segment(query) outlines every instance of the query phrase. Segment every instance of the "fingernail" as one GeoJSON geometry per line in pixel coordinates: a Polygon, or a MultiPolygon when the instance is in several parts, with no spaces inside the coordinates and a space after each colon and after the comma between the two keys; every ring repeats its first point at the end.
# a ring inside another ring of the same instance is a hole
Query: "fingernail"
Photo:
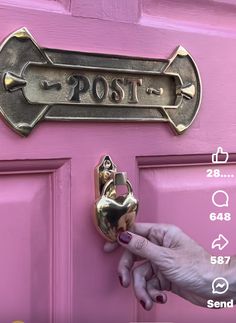
{"type": "Polygon", "coordinates": [[[121,276],[118,276],[119,278],[120,283],[123,288],[123,281],[121,276]]]}
{"type": "Polygon", "coordinates": [[[163,304],[164,303],[164,299],[163,296],[159,295],[161,296],[157,296],[156,298],[156,302],[159,303],[163,304]]]}
{"type": "Polygon", "coordinates": [[[130,233],[126,232],[120,232],[118,236],[118,238],[120,241],[121,242],[125,244],[128,244],[132,238],[132,235],[130,233]]]}
{"type": "Polygon", "coordinates": [[[144,309],[146,309],[145,304],[146,303],[142,300],[140,300],[140,304],[142,305],[144,309]]]}

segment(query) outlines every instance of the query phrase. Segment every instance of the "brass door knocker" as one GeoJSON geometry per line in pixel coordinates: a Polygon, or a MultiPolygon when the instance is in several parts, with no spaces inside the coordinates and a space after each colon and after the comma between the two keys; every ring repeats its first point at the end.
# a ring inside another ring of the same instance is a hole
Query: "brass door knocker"
{"type": "Polygon", "coordinates": [[[96,185],[96,196],[98,197],[95,203],[95,213],[94,217],[96,226],[98,230],[102,235],[106,239],[110,241],[116,241],[118,233],[129,229],[135,221],[138,209],[138,201],[134,196],[132,186],[127,177],[126,173],[122,172],[117,172],[117,168],[109,156],[105,156],[100,164],[96,168],[96,175],[95,179],[96,185]],[[121,185],[126,186],[127,192],[119,195],[117,192],[117,187],[121,185]]]}

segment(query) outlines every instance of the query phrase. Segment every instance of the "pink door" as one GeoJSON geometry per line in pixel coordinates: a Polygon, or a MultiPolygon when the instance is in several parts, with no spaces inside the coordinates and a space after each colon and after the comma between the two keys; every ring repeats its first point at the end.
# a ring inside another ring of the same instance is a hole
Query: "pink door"
{"type": "MultiPolygon", "coordinates": [[[[160,59],[167,59],[180,44],[192,54],[200,71],[203,87],[203,97],[199,112],[194,122],[185,133],[178,136],[172,131],[167,123],[113,122],[41,122],[28,137],[24,138],[15,133],[2,121],[0,125],[1,142],[0,179],[0,323],[9,323],[18,320],[28,323],[92,323],[169,322],[178,323],[201,322],[208,323],[235,322],[235,309],[218,310],[202,309],[170,294],[167,305],[157,305],[149,312],[145,312],[135,298],[131,289],[120,288],[116,272],[120,251],[108,255],[103,252],[103,240],[95,230],[92,219],[94,200],[94,168],[103,154],[109,154],[121,170],[126,171],[140,201],[138,221],[171,223],[179,226],[210,252],[212,241],[221,233],[231,241],[223,253],[229,255],[236,254],[235,218],[236,208],[234,197],[236,186],[236,115],[235,108],[236,98],[235,83],[236,57],[235,34],[235,0],[188,1],[164,0],[95,0],[40,0],[0,0],[1,40],[24,25],[32,33],[40,46],[46,48],[160,59]],[[230,204],[222,210],[233,214],[230,222],[210,221],[209,214],[218,210],[212,202],[212,194],[218,190],[228,191],[230,204]],[[216,169],[211,164],[211,155],[217,148],[221,147],[230,154],[229,163],[217,167],[224,174],[231,174],[235,177],[207,177],[207,169],[216,169]]],[[[14,57],[14,51],[8,55],[14,57]]]]}

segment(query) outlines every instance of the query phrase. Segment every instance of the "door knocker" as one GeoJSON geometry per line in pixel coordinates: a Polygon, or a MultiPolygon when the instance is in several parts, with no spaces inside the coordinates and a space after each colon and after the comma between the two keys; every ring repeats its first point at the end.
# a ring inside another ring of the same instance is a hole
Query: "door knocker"
{"type": "Polygon", "coordinates": [[[117,168],[109,156],[105,156],[100,164],[96,168],[95,178],[96,186],[96,190],[95,215],[94,213],[95,224],[98,230],[107,241],[116,241],[118,233],[129,229],[135,221],[138,209],[138,202],[133,193],[132,185],[127,178],[127,174],[123,172],[117,172],[117,168]],[[126,187],[127,192],[123,194],[118,194],[117,187],[122,185],[126,187]]]}

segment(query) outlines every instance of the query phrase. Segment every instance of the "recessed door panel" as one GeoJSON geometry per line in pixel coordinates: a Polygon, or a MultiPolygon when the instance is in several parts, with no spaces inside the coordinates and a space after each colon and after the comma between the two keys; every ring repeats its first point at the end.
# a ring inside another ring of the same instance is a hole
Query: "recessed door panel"
{"type": "MultiPolygon", "coordinates": [[[[229,256],[235,254],[236,235],[232,235],[232,227],[236,226],[236,220],[235,216],[236,208],[234,198],[236,187],[236,179],[233,174],[236,174],[236,164],[217,166],[222,175],[228,176],[217,178],[207,177],[211,168],[211,156],[204,156],[200,159],[190,156],[181,163],[181,156],[177,157],[174,156],[165,158],[165,163],[158,162],[162,158],[156,158],[154,163],[149,162],[149,166],[142,161],[140,165],[140,222],[173,224],[179,227],[202,246],[211,254],[229,256]],[[230,244],[222,251],[212,250],[211,246],[213,241],[220,235],[218,234],[222,234],[226,237],[230,237],[230,244]],[[231,214],[231,221],[212,221],[210,215],[220,213],[219,212],[231,214]],[[219,207],[218,205],[227,204],[227,201],[223,195],[220,195],[219,191],[224,191],[228,195],[228,206],[219,207]],[[215,205],[212,200],[214,194],[214,198],[215,205]],[[208,158],[209,163],[205,162],[208,158]],[[173,163],[174,159],[176,164],[173,163]]],[[[150,313],[140,312],[139,317],[145,321],[152,320],[156,320],[160,322],[188,323],[190,321],[195,323],[194,317],[203,322],[212,322],[219,323],[225,320],[228,322],[233,322],[235,315],[236,308],[217,311],[206,309],[193,305],[177,296],[168,293],[168,306],[164,305],[156,306],[150,313]]]]}
{"type": "Polygon", "coordinates": [[[12,322],[14,319],[25,320],[25,322],[50,322],[51,292],[52,233],[52,209],[50,189],[50,178],[47,174],[43,175],[32,174],[12,175],[0,175],[0,256],[1,260],[0,273],[0,322],[12,322]]]}

